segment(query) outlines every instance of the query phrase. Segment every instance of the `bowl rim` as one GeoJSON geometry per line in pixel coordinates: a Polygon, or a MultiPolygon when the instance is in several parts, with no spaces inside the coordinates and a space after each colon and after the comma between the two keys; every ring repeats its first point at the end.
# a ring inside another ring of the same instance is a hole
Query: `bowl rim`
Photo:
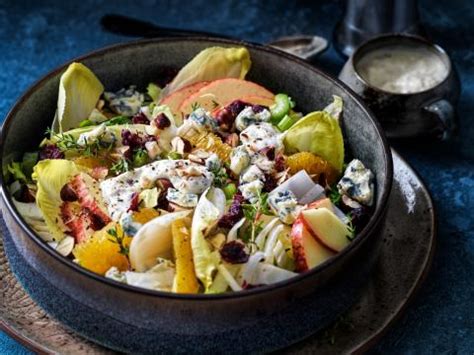
{"type": "Polygon", "coordinates": [[[4,142],[13,118],[34,92],[40,88],[49,80],[61,72],[71,63],[97,57],[124,49],[165,42],[207,42],[211,45],[236,45],[267,53],[295,63],[332,82],[344,90],[366,115],[375,127],[378,137],[382,145],[386,175],[383,185],[376,190],[383,191],[380,206],[376,208],[368,223],[355,239],[343,250],[317,267],[286,280],[252,289],[238,292],[229,292],[218,294],[181,294],[142,288],[125,284],[95,273],[84,268],[63,256],[47,245],[31,228],[16,209],[13,203],[2,174],[0,174],[0,190],[4,204],[16,223],[33,241],[37,246],[62,264],[85,277],[106,285],[126,291],[154,297],[178,300],[211,301],[247,298],[264,293],[268,293],[297,283],[310,278],[335,264],[367,239],[368,235],[377,227],[386,210],[393,180],[393,163],[390,148],[381,126],[370,110],[354,92],[344,83],[303,60],[297,57],[274,48],[238,40],[232,40],[210,37],[202,37],[162,38],[157,38],[128,41],[99,48],[67,61],[49,72],[31,85],[19,98],[7,114],[1,127],[0,142],[0,166],[3,166],[4,142]]]}

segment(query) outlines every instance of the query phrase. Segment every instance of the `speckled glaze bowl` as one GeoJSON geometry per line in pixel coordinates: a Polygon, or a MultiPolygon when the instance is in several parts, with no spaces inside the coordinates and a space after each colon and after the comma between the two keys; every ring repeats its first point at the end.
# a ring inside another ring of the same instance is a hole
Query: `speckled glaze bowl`
{"type": "MultiPolygon", "coordinates": [[[[300,110],[306,112],[322,108],[330,102],[334,94],[343,97],[345,108],[342,122],[348,154],[358,157],[374,171],[376,178],[376,209],[367,226],[349,246],[336,256],[315,269],[287,281],[243,292],[214,295],[182,295],[139,289],[110,280],[87,271],[53,251],[32,231],[16,211],[3,180],[1,182],[3,216],[10,232],[11,243],[34,271],[34,277],[26,277],[18,271],[17,276],[35,301],[55,317],[88,338],[118,350],[129,352],[231,352],[268,351],[288,345],[306,337],[333,320],[353,303],[359,290],[365,285],[378,253],[380,242],[378,230],[383,220],[392,182],[392,165],[391,154],[381,129],[363,103],[343,84],[293,56],[269,48],[238,42],[202,38],[203,39],[155,39],[122,44],[99,50],[74,60],[82,62],[94,71],[108,89],[118,89],[131,83],[144,87],[165,68],[180,68],[202,49],[215,45],[227,46],[244,45],[250,50],[253,65],[247,79],[261,84],[273,91],[289,93],[296,101],[300,110]]],[[[8,115],[2,128],[0,158],[3,167],[23,152],[36,148],[42,138],[42,133],[51,122],[56,106],[59,79],[69,62],[44,77],[30,88],[18,101],[8,115]]],[[[15,261],[12,257],[11,264],[15,272],[15,261]]]]}

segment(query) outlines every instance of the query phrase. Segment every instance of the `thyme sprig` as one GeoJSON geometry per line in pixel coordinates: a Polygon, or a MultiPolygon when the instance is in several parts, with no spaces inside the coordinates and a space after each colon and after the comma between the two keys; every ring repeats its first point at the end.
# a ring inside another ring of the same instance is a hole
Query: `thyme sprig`
{"type": "Polygon", "coordinates": [[[119,175],[130,170],[131,166],[130,161],[125,158],[121,158],[114,164],[113,164],[109,171],[116,175],[119,175]]]}
{"type": "Polygon", "coordinates": [[[129,247],[125,246],[124,243],[125,236],[123,232],[119,233],[116,228],[112,228],[107,230],[107,234],[110,236],[108,240],[119,245],[120,251],[119,249],[119,253],[128,256],[129,252],[129,247]]]}

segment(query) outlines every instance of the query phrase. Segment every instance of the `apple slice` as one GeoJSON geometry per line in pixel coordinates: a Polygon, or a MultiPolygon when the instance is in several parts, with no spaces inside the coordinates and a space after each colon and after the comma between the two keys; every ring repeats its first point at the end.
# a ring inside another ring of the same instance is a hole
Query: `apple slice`
{"type": "Polygon", "coordinates": [[[299,218],[293,224],[291,232],[291,238],[292,246],[296,267],[296,271],[301,272],[311,269],[322,263],[334,255],[334,253],[325,247],[314,238],[312,236],[308,231],[301,217],[299,218]]]}
{"type": "Polygon", "coordinates": [[[218,106],[220,107],[224,104],[236,100],[245,96],[256,96],[265,97],[273,100],[274,94],[258,84],[249,81],[233,78],[225,78],[216,80],[203,87],[198,91],[183,101],[179,109],[183,115],[187,115],[193,111],[193,107],[199,106],[210,112],[214,110],[218,106]]]}
{"type": "Polygon", "coordinates": [[[334,212],[334,207],[330,199],[328,198],[324,198],[313,202],[312,203],[308,205],[308,209],[319,208],[327,208],[329,211],[334,212]]]}
{"type": "Polygon", "coordinates": [[[351,234],[346,224],[345,224],[332,212],[328,208],[323,207],[315,209],[308,209],[301,212],[302,219],[311,234],[314,238],[328,248],[335,252],[339,252],[350,243],[349,238],[351,234]]]}
{"type": "Polygon", "coordinates": [[[184,101],[190,96],[198,91],[209,83],[208,81],[201,81],[184,87],[178,90],[163,98],[160,102],[160,104],[168,106],[175,117],[178,126],[182,123],[182,118],[180,113],[179,108],[184,101]]]}

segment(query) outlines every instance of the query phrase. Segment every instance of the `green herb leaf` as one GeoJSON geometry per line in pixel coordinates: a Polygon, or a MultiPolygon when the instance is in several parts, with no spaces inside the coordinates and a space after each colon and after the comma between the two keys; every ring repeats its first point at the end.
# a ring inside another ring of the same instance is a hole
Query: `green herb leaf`
{"type": "Polygon", "coordinates": [[[124,242],[125,236],[123,232],[119,234],[115,228],[112,228],[107,230],[107,232],[110,236],[112,238],[108,238],[108,240],[119,245],[120,249],[119,253],[128,256],[129,252],[129,248],[124,246],[124,242]]]}
{"type": "Polygon", "coordinates": [[[116,175],[119,175],[130,170],[130,164],[128,160],[124,158],[121,158],[120,160],[113,165],[110,169],[111,172],[116,175]]]}

